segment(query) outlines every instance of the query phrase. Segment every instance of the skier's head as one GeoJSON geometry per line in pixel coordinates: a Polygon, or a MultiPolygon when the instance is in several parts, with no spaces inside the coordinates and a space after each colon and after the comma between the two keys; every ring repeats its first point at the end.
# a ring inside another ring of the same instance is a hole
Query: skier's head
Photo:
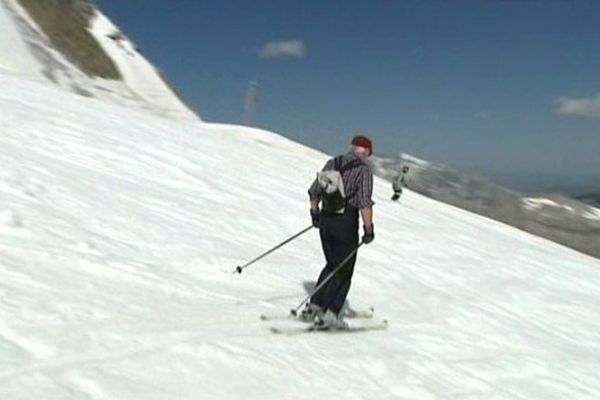
{"type": "Polygon", "coordinates": [[[358,135],[353,137],[351,143],[353,151],[362,159],[365,159],[372,155],[373,151],[373,147],[372,142],[368,137],[362,135],[358,135]]]}
{"type": "Polygon", "coordinates": [[[403,166],[402,171],[404,173],[408,173],[409,169],[409,167],[407,166],[403,166]]]}

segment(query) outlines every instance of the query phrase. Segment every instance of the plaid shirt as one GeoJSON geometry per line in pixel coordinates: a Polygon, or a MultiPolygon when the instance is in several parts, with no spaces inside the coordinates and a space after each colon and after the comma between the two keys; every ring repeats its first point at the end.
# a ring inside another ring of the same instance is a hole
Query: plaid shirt
{"type": "MultiPolygon", "coordinates": [[[[350,206],[360,209],[369,208],[376,204],[372,201],[373,179],[373,174],[369,165],[363,162],[357,166],[347,170],[342,173],[342,178],[347,201],[350,206]]],[[[308,190],[309,197],[311,201],[316,201],[321,200],[321,190],[316,178],[308,190]]],[[[358,158],[352,151],[343,156],[341,166],[343,167],[358,158]]],[[[321,170],[325,171],[334,169],[334,159],[330,159],[321,170]]]]}

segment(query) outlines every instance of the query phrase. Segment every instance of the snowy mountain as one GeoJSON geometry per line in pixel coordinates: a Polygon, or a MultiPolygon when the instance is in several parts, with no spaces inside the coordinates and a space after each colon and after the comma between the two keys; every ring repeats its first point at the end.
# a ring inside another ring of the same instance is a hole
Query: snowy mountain
{"type": "MultiPolygon", "coordinates": [[[[269,326],[298,326],[295,321],[260,321],[259,314],[284,315],[305,297],[305,289],[324,265],[317,232],[312,230],[237,275],[233,269],[310,225],[306,189],[328,156],[270,132],[238,126],[210,124],[119,97],[123,87],[134,84],[124,79],[110,96],[83,96],[70,84],[107,83],[58,68],[54,84],[41,74],[39,60],[27,51],[13,25],[15,19],[2,0],[0,9],[1,49],[4,57],[0,63],[0,362],[0,400],[129,399],[359,399],[561,399],[596,400],[600,393],[600,319],[600,261],[549,241],[407,190],[399,203],[389,201],[389,181],[375,179],[375,241],[360,249],[347,307],[357,310],[375,307],[375,320],[388,319],[388,330],[362,333],[314,333],[291,336],[271,334],[269,326]]],[[[372,321],[351,320],[357,327],[372,321]]]]}
{"type": "Polygon", "coordinates": [[[180,100],[154,67],[140,53],[134,44],[96,8],[91,0],[0,0],[0,72],[55,85],[84,96],[98,98],[126,106],[149,110],[160,115],[176,118],[198,120],[197,116],[180,100]]]}
{"type": "Polygon", "coordinates": [[[525,195],[506,189],[485,177],[460,172],[443,165],[426,162],[407,154],[401,153],[396,157],[376,157],[373,162],[377,174],[383,178],[393,182],[403,165],[409,165],[410,171],[406,178],[408,187],[431,198],[483,215],[594,256],[600,258],[600,209],[560,194],[545,193],[534,195],[525,195]]]}
{"type": "Polygon", "coordinates": [[[243,127],[168,120],[152,114],[77,95],[54,86],[2,73],[0,97],[0,298],[0,399],[303,399],[319,396],[330,398],[376,399],[597,399],[599,394],[600,326],[600,261],[499,223],[407,191],[399,204],[388,201],[389,183],[378,178],[375,183],[376,241],[361,249],[349,301],[353,309],[375,307],[377,318],[388,318],[390,325],[386,331],[350,334],[320,333],[286,337],[271,334],[268,323],[258,319],[259,313],[284,314],[304,297],[303,283],[313,280],[324,263],[316,231],[311,231],[236,276],[232,269],[309,225],[306,188],[328,156],[268,132],[243,127]]]}

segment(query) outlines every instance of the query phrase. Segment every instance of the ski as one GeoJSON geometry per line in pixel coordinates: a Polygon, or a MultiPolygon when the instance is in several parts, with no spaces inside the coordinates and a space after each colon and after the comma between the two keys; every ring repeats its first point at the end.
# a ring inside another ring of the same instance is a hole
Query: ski
{"type": "Polygon", "coordinates": [[[366,319],[370,319],[374,317],[374,313],[375,311],[373,307],[371,307],[365,310],[349,310],[344,314],[344,318],[356,319],[360,319],[362,318],[366,319]]]}
{"type": "MultiPolygon", "coordinates": [[[[360,310],[356,311],[354,310],[350,310],[344,314],[344,318],[349,319],[372,319],[374,316],[374,308],[372,307],[365,310],[360,310]]],[[[310,321],[304,321],[290,314],[286,315],[271,315],[261,314],[259,318],[263,321],[267,321],[288,320],[302,322],[312,322],[310,321]]]]}
{"type": "Polygon", "coordinates": [[[388,325],[388,320],[382,320],[375,324],[360,326],[353,326],[351,325],[345,328],[335,329],[323,329],[315,326],[305,327],[270,327],[270,331],[275,334],[288,335],[293,335],[305,333],[324,333],[328,334],[345,333],[353,333],[383,330],[387,329],[388,325]]]}

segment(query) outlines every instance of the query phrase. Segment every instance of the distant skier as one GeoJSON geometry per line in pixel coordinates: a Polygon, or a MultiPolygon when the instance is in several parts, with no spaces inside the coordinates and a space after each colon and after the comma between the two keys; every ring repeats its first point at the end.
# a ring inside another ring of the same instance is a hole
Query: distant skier
{"type": "Polygon", "coordinates": [[[391,199],[391,200],[396,201],[399,199],[403,191],[403,188],[407,186],[406,183],[406,175],[408,174],[409,168],[408,166],[403,166],[401,174],[395,179],[392,186],[393,188],[394,193],[391,199]]]}
{"type": "MultiPolygon", "coordinates": [[[[372,142],[368,137],[358,135],[351,140],[351,147],[347,153],[329,160],[308,190],[310,201],[310,212],[313,225],[319,228],[321,242],[327,264],[320,273],[317,283],[318,286],[350,254],[357,248],[359,240],[359,213],[362,217],[364,234],[362,240],[366,245],[374,240],[374,227],[372,219],[372,208],[374,204],[372,200],[373,176],[370,166],[366,163],[372,152],[372,142]]],[[[350,288],[356,257],[355,253],[339,271],[315,294],[302,312],[300,318],[307,321],[314,321],[315,325],[325,328],[343,328],[347,326],[343,320],[342,309],[350,288]]]]}

